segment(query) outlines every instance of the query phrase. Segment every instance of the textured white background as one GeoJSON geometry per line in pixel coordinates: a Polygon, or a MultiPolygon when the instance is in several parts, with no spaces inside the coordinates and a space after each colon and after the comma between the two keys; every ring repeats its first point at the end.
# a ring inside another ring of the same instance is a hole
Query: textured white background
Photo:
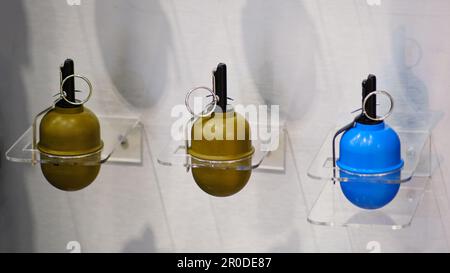
{"type": "Polygon", "coordinates": [[[447,188],[450,182],[449,144],[450,66],[450,0],[380,0],[380,5],[369,5],[367,0],[272,0],[81,0],[80,6],[69,6],[66,0],[0,0],[0,7],[0,235],[0,251],[45,251],[68,252],[65,245],[70,241],[79,241],[83,251],[365,251],[369,241],[379,241],[382,251],[448,251],[450,235],[447,188]],[[360,102],[360,81],[369,73],[377,74],[379,87],[390,91],[399,101],[397,111],[414,112],[422,110],[442,111],[445,115],[434,131],[434,148],[442,162],[432,179],[432,191],[428,191],[411,227],[400,231],[372,228],[355,229],[316,227],[306,223],[307,209],[317,196],[321,186],[306,178],[306,170],[325,135],[336,123],[340,113],[355,109],[360,102]],[[229,94],[241,103],[279,104],[291,137],[295,160],[289,155],[286,175],[278,176],[255,172],[247,187],[238,195],[224,199],[211,198],[199,190],[191,178],[182,168],[171,168],[156,165],[155,158],[160,148],[168,140],[171,125],[170,108],[182,102],[187,88],[210,84],[210,71],[219,62],[228,63],[229,94]],[[2,154],[30,124],[33,116],[47,106],[58,87],[58,65],[67,57],[75,59],[77,72],[88,76],[97,88],[88,106],[100,114],[140,114],[146,129],[147,146],[143,166],[105,165],[96,181],[87,189],[74,193],[65,193],[51,187],[44,179],[38,167],[8,162],[2,154]]]}

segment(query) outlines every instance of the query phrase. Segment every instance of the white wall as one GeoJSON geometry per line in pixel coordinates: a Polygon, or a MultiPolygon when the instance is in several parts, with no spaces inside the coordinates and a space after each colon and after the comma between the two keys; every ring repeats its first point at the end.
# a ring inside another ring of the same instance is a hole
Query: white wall
{"type": "Polygon", "coordinates": [[[0,159],[0,251],[65,251],[67,242],[74,240],[81,242],[83,251],[351,251],[366,251],[363,247],[368,241],[379,240],[386,251],[449,251],[444,237],[450,239],[450,227],[445,225],[448,214],[447,176],[450,172],[448,136],[450,129],[448,114],[450,79],[447,75],[450,67],[450,2],[445,0],[380,0],[381,5],[369,6],[366,0],[293,0],[273,1],[251,0],[129,0],[81,0],[80,6],[69,6],[66,0],[3,0],[0,5],[0,148],[2,154],[29,125],[34,115],[49,104],[58,87],[58,66],[67,56],[75,60],[77,72],[88,76],[97,88],[88,106],[100,114],[135,114],[141,115],[150,149],[145,151],[145,164],[141,167],[105,165],[94,184],[81,192],[65,193],[52,188],[44,179],[39,168],[0,159]],[[360,82],[369,73],[377,74],[380,88],[388,90],[400,101],[397,111],[415,112],[421,110],[443,111],[444,116],[434,132],[434,146],[442,163],[432,181],[432,187],[419,210],[417,223],[404,231],[391,231],[314,227],[306,222],[307,209],[321,188],[306,177],[306,170],[325,134],[336,124],[338,114],[358,108],[360,97],[360,82]],[[199,190],[185,170],[158,166],[154,160],[170,131],[170,108],[183,102],[185,93],[191,87],[210,84],[210,71],[219,62],[228,63],[229,94],[241,103],[261,103],[280,104],[283,119],[287,120],[296,158],[289,160],[287,174],[277,180],[256,172],[246,190],[231,198],[220,201],[209,197],[199,190]],[[294,166],[300,175],[300,188],[294,166]],[[416,238],[418,233],[424,234],[421,241],[416,238]]]}

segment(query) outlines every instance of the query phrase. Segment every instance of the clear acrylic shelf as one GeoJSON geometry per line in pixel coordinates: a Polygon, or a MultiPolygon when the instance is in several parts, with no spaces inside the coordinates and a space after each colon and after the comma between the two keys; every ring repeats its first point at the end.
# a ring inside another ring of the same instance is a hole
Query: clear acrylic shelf
{"type": "MultiPolygon", "coordinates": [[[[431,175],[430,137],[432,128],[436,125],[442,115],[436,112],[410,113],[396,113],[387,123],[397,131],[401,141],[401,156],[404,161],[404,166],[402,167],[400,176],[394,179],[388,173],[376,174],[365,174],[351,173],[347,171],[341,170],[337,166],[333,169],[332,148],[333,137],[337,129],[332,130],[328,135],[308,170],[308,176],[317,180],[328,180],[344,182],[347,181],[364,179],[368,182],[381,183],[401,183],[409,181],[417,171],[420,176],[427,175],[431,175]],[[339,177],[340,171],[345,172],[352,176],[339,177]]],[[[338,159],[339,151],[339,141],[342,134],[336,140],[336,160],[338,159]]]]}
{"type": "MultiPolygon", "coordinates": [[[[328,135],[319,152],[311,164],[308,172],[308,176],[314,179],[321,180],[327,180],[345,182],[364,179],[365,182],[382,183],[403,183],[408,181],[412,178],[422,156],[422,152],[430,136],[428,132],[418,132],[397,131],[401,141],[401,156],[404,162],[404,165],[401,169],[400,176],[392,176],[391,173],[369,174],[352,173],[348,171],[342,170],[337,166],[333,168],[332,147],[332,141],[336,130],[332,130],[328,135]],[[340,177],[340,172],[344,172],[346,173],[345,177],[340,177]]],[[[336,145],[336,155],[339,155],[339,145],[336,145]]],[[[340,137],[338,137],[335,143],[339,143],[340,137]]]]}
{"type": "MultiPolygon", "coordinates": [[[[417,208],[426,190],[429,178],[432,174],[434,158],[431,147],[431,131],[442,116],[440,113],[432,112],[410,114],[402,113],[396,114],[386,122],[397,131],[401,141],[401,154],[405,164],[400,171],[400,175],[393,176],[388,173],[370,175],[353,173],[349,176],[340,177],[340,172],[345,172],[337,167],[333,168],[332,149],[332,140],[336,130],[332,130],[328,135],[308,170],[307,175],[314,180],[323,182],[323,188],[308,214],[308,222],[319,225],[336,226],[359,226],[363,225],[376,226],[387,226],[393,229],[398,229],[410,226],[417,208]],[[341,183],[346,183],[350,181],[355,182],[388,183],[400,183],[399,191],[393,200],[382,208],[371,210],[362,209],[352,204],[344,195],[340,187],[341,183]]],[[[339,137],[336,141],[336,155],[338,160],[339,150],[339,137]]]]}
{"type": "Polygon", "coordinates": [[[394,199],[384,207],[374,210],[367,210],[357,207],[347,200],[342,191],[339,183],[325,183],[321,192],[310,211],[307,219],[311,224],[330,226],[349,226],[353,227],[366,226],[382,226],[394,229],[399,229],[407,227],[411,224],[418,206],[425,192],[426,187],[428,183],[428,178],[413,177],[409,182],[401,184],[398,192],[394,199]]]}
{"type": "Polygon", "coordinates": [[[54,156],[42,153],[37,149],[32,149],[32,142],[33,136],[32,131],[32,127],[28,128],[25,132],[6,152],[6,158],[11,161],[20,163],[45,164],[86,165],[95,165],[109,162],[138,164],[142,164],[142,128],[138,118],[130,117],[110,117],[98,116],[101,129],[101,137],[104,144],[103,149],[98,152],[79,156],[54,156]]]}
{"type": "MultiPolygon", "coordinates": [[[[256,169],[279,172],[284,172],[285,168],[285,152],[286,136],[284,127],[279,127],[279,140],[277,149],[268,152],[264,147],[266,145],[260,140],[252,140],[252,144],[255,150],[255,151],[250,157],[231,161],[224,161],[202,160],[192,157],[187,153],[186,146],[186,141],[182,140],[178,141],[169,141],[159,154],[157,160],[159,164],[166,166],[175,166],[189,168],[206,168],[204,167],[219,169],[247,170],[256,169]]],[[[251,130],[255,130],[253,126],[251,130]]]]}

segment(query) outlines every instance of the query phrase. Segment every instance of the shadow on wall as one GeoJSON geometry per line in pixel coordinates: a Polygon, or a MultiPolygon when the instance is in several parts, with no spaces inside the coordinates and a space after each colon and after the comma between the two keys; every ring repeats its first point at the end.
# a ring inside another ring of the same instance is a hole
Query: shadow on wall
{"type": "MultiPolygon", "coordinates": [[[[409,112],[426,111],[429,109],[429,101],[427,88],[423,81],[416,76],[413,71],[414,67],[419,65],[423,57],[423,51],[421,46],[418,41],[407,37],[405,26],[401,26],[393,31],[392,36],[394,49],[395,63],[399,75],[401,87],[401,95],[408,104],[409,112]]],[[[401,110],[407,110],[406,108],[401,110]]]]}
{"type": "Polygon", "coordinates": [[[280,105],[280,113],[283,120],[300,119],[307,111],[318,91],[316,84],[316,57],[318,53],[318,38],[315,33],[315,29],[305,8],[299,0],[275,1],[248,0],[242,14],[243,30],[243,39],[248,67],[258,91],[266,104],[273,104],[280,105]]]}
{"type": "Polygon", "coordinates": [[[130,253],[140,253],[155,252],[155,248],[154,247],[155,243],[155,239],[153,233],[149,227],[146,227],[141,235],[137,238],[133,239],[127,243],[123,249],[123,252],[130,253]]]}
{"type": "Polygon", "coordinates": [[[172,44],[172,38],[169,23],[158,0],[137,0],[133,1],[111,0],[97,0],[95,8],[96,23],[99,43],[106,68],[114,84],[122,97],[132,106],[138,108],[146,108],[156,105],[164,91],[167,79],[168,61],[168,54],[172,44]]]}
{"type": "MultiPolygon", "coordinates": [[[[281,121],[300,120],[309,110],[317,94],[318,90],[316,83],[316,64],[319,54],[319,40],[316,34],[316,30],[301,0],[273,1],[247,0],[242,15],[242,37],[249,71],[259,93],[265,104],[270,104],[280,105],[280,115],[281,121]]],[[[288,235],[288,240],[277,241],[275,245],[270,246],[271,251],[298,251],[306,241],[298,233],[295,227],[298,216],[298,205],[299,199],[294,196],[300,195],[300,192],[289,192],[289,187],[277,187],[269,184],[272,189],[270,194],[262,187],[258,187],[256,197],[257,207],[256,216],[260,227],[259,234],[266,234],[274,232],[288,235]],[[267,197],[274,196],[273,202],[268,202],[267,197]],[[272,223],[263,220],[272,219],[272,223]],[[277,214],[275,219],[273,213],[277,214]],[[279,211],[280,207],[285,208],[279,211]]],[[[292,183],[293,188],[299,188],[292,183]]]]}
{"type": "Polygon", "coordinates": [[[2,1],[0,12],[0,35],[1,39],[0,48],[0,92],[1,96],[0,105],[0,252],[12,251],[10,252],[33,251],[33,220],[28,196],[25,185],[24,165],[6,161],[5,152],[23,132],[28,126],[27,98],[23,81],[21,74],[29,64],[29,57],[27,19],[22,1],[14,0],[2,1]]]}

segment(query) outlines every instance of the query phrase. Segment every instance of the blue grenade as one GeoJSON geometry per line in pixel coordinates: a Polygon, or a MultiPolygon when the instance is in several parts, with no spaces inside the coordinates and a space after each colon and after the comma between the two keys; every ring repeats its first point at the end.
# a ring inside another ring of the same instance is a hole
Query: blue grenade
{"type": "Polygon", "coordinates": [[[371,93],[376,90],[376,77],[370,74],[367,79],[363,81],[362,86],[363,92],[363,113],[357,117],[353,122],[340,130],[336,133],[335,138],[341,133],[344,132],[340,142],[340,156],[336,163],[339,168],[339,173],[341,178],[348,178],[348,181],[339,183],[346,198],[352,203],[360,208],[369,209],[377,209],[383,207],[393,200],[399,190],[400,184],[394,180],[400,179],[400,173],[404,163],[401,157],[401,145],[399,137],[395,131],[376,115],[376,93],[371,93]]]}

